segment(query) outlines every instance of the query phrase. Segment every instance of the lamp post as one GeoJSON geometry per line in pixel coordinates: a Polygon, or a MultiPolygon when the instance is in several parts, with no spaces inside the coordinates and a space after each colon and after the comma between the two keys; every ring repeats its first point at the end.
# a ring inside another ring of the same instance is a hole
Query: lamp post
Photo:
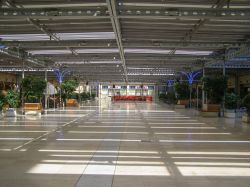
{"type": "Polygon", "coordinates": [[[61,105],[62,97],[61,99],[62,94],[61,89],[61,85],[63,81],[65,76],[71,72],[68,70],[64,70],[56,69],[58,70],[54,70],[54,74],[55,73],[60,86],[60,90],[59,94],[60,94],[59,103],[59,107],[60,109],[61,105]]]}
{"type": "Polygon", "coordinates": [[[189,99],[189,107],[191,108],[192,93],[192,85],[194,81],[195,77],[196,77],[201,73],[200,71],[196,72],[190,71],[192,72],[180,72],[187,77],[189,85],[189,89],[190,93],[189,96],[190,94],[189,99]]]}

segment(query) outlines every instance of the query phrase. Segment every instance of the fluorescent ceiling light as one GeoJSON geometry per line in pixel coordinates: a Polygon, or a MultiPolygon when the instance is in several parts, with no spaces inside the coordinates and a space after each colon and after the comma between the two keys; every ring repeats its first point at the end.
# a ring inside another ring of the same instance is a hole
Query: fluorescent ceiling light
{"type": "Polygon", "coordinates": [[[213,51],[198,51],[184,50],[177,50],[176,49],[175,54],[180,55],[198,55],[196,56],[203,55],[209,55],[213,53],[213,51]]]}
{"type": "Polygon", "coordinates": [[[125,51],[124,49],[125,53],[131,53],[146,54],[167,54],[172,50],[165,50],[149,49],[125,49],[125,51]]]}
{"type": "Polygon", "coordinates": [[[127,67],[127,69],[134,70],[169,70],[166,68],[148,68],[134,67],[127,67]]]}
{"type": "MultiPolygon", "coordinates": [[[[92,54],[90,53],[94,54],[103,53],[101,54],[110,53],[119,53],[119,50],[115,48],[111,48],[113,49],[75,49],[76,52],[80,54],[92,54]]],[[[28,52],[34,55],[45,54],[69,54],[73,53],[69,50],[65,49],[60,49],[58,50],[29,50],[28,52]]]]}
{"type": "Polygon", "coordinates": [[[110,48],[112,49],[109,48],[107,49],[76,49],[76,52],[79,53],[84,53],[82,54],[89,53],[119,53],[119,50],[116,48],[110,48]]]}
{"type": "Polygon", "coordinates": [[[211,5],[203,5],[191,4],[193,5],[187,4],[180,4],[179,2],[179,4],[161,3],[123,3],[124,6],[142,7],[150,7],[150,8],[154,7],[158,7],[163,8],[161,7],[170,8],[168,7],[174,8],[178,8],[180,7],[185,8],[211,8],[211,5]]]}
{"type": "Polygon", "coordinates": [[[0,72],[23,72],[21,71],[30,72],[44,72],[45,71],[52,72],[55,70],[49,69],[48,70],[42,69],[24,69],[24,70],[21,68],[6,68],[8,69],[2,68],[4,69],[0,69],[0,72]]]}
{"type": "MultiPolygon", "coordinates": [[[[62,40],[81,40],[86,39],[84,40],[103,39],[115,39],[115,35],[114,32],[85,32],[83,33],[56,33],[56,36],[62,40]]],[[[0,38],[4,41],[33,41],[50,40],[50,37],[46,34],[11,34],[7,35],[0,35],[0,38]]]]}
{"type": "Polygon", "coordinates": [[[32,50],[26,51],[32,54],[33,55],[38,55],[53,54],[71,54],[73,53],[69,50],[65,50],[67,49],[63,50],[32,50]]]}
{"type": "Polygon", "coordinates": [[[60,64],[120,64],[123,62],[119,61],[61,61],[56,63],[60,64]]]}
{"type": "MultiPolygon", "coordinates": [[[[168,54],[172,51],[170,50],[158,49],[135,49],[131,48],[133,49],[126,49],[124,50],[126,54],[127,53],[144,54],[168,54]]],[[[180,55],[209,55],[214,51],[199,51],[195,50],[197,51],[185,50],[177,50],[176,49],[175,54],[180,55]]]]}
{"type": "Polygon", "coordinates": [[[77,39],[75,40],[86,39],[115,39],[115,36],[114,32],[87,32],[83,33],[57,33],[57,36],[61,38],[63,40],[72,40],[77,39]]]}
{"type": "Polygon", "coordinates": [[[35,41],[50,40],[49,36],[45,34],[12,34],[8,35],[0,35],[0,38],[4,41],[35,41]]]}
{"type": "Polygon", "coordinates": [[[58,3],[56,4],[47,4],[35,5],[37,4],[33,5],[21,5],[25,8],[46,8],[57,7],[55,8],[64,7],[77,7],[75,8],[84,7],[91,7],[102,6],[106,6],[106,3],[60,3],[60,4],[58,3]]]}
{"type": "Polygon", "coordinates": [[[128,75],[132,75],[136,76],[140,75],[149,76],[172,76],[175,74],[171,73],[161,73],[157,74],[153,73],[128,73],[128,75]]]}

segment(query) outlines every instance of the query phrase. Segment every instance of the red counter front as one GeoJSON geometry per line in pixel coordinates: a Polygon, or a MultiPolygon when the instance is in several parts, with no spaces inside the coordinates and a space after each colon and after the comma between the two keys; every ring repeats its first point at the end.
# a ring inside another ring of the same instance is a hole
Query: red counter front
{"type": "Polygon", "coordinates": [[[120,100],[135,101],[152,101],[152,96],[112,96],[112,100],[116,101],[120,100]]]}

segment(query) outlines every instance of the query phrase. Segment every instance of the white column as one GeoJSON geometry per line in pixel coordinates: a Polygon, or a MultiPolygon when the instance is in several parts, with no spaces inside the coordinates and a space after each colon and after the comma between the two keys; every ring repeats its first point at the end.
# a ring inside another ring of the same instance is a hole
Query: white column
{"type": "MultiPolygon", "coordinates": [[[[203,82],[202,93],[202,109],[203,109],[205,102],[205,95],[206,97],[204,89],[204,84],[203,82]]],[[[203,65],[203,77],[205,77],[205,68],[203,65]]]]}
{"type": "Polygon", "coordinates": [[[48,87],[47,80],[47,68],[45,71],[45,78],[46,84],[45,97],[45,109],[49,108],[48,107],[48,95],[47,91],[48,93],[47,85],[48,87]]]}
{"type": "MultiPolygon", "coordinates": [[[[224,118],[225,108],[225,104],[226,90],[224,90],[224,93],[222,105],[222,115],[224,118]]],[[[226,62],[224,58],[223,67],[223,75],[225,78],[226,74],[226,63],[225,65],[226,62]]]]}

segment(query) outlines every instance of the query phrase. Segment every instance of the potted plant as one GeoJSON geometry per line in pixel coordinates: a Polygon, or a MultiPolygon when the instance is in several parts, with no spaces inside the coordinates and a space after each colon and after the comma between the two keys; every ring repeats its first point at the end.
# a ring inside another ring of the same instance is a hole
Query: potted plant
{"type": "Polygon", "coordinates": [[[246,107],[246,112],[242,117],[242,121],[248,123],[250,123],[250,94],[249,94],[245,96],[242,101],[243,106],[246,107]]]}
{"type": "Polygon", "coordinates": [[[177,106],[178,104],[180,108],[184,108],[189,105],[189,95],[190,91],[189,90],[189,86],[188,84],[184,82],[182,83],[180,82],[176,82],[174,85],[174,90],[176,94],[176,97],[178,101],[177,102],[177,106]]]}
{"type": "Polygon", "coordinates": [[[203,89],[207,94],[208,99],[208,103],[204,104],[202,110],[205,112],[212,112],[219,113],[220,109],[220,106],[223,100],[224,93],[227,87],[227,78],[224,76],[218,76],[214,77],[203,77],[202,79],[203,85],[203,89]]]}
{"type": "Polygon", "coordinates": [[[74,94],[74,92],[79,85],[79,82],[76,80],[68,80],[64,82],[61,85],[62,97],[64,102],[66,102],[66,106],[75,106],[79,103],[77,101],[78,95],[74,94]]]}
{"type": "Polygon", "coordinates": [[[174,90],[169,90],[171,91],[167,92],[166,97],[166,102],[169,104],[177,104],[176,96],[174,90]]]}
{"type": "Polygon", "coordinates": [[[4,93],[3,95],[2,91],[0,91],[0,117],[2,115],[2,111],[5,104],[6,103],[4,93]]]}
{"type": "Polygon", "coordinates": [[[9,90],[7,93],[5,100],[8,107],[7,107],[5,116],[8,117],[15,117],[16,115],[16,108],[18,107],[19,101],[19,95],[16,91],[12,90],[9,90]]]}
{"type": "Polygon", "coordinates": [[[42,105],[41,101],[44,94],[45,88],[46,90],[47,82],[44,80],[39,78],[33,77],[25,77],[22,81],[21,87],[25,103],[24,104],[24,108],[25,114],[28,110],[29,111],[33,114],[33,112],[37,113],[38,112],[42,113],[43,112],[42,105]]]}
{"type": "Polygon", "coordinates": [[[91,93],[91,99],[93,99],[94,100],[96,96],[96,93],[91,93]]]}
{"type": "Polygon", "coordinates": [[[232,93],[230,94],[226,94],[225,101],[225,113],[224,115],[225,117],[234,118],[236,117],[236,111],[239,100],[239,98],[236,94],[232,93]]]}
{"type": "Polygon", "coordinates": [[[159,100],[162,100],[164,103],[167,99],[167,95],[164,93],[160,93],[159,96],[159,100]]]}

